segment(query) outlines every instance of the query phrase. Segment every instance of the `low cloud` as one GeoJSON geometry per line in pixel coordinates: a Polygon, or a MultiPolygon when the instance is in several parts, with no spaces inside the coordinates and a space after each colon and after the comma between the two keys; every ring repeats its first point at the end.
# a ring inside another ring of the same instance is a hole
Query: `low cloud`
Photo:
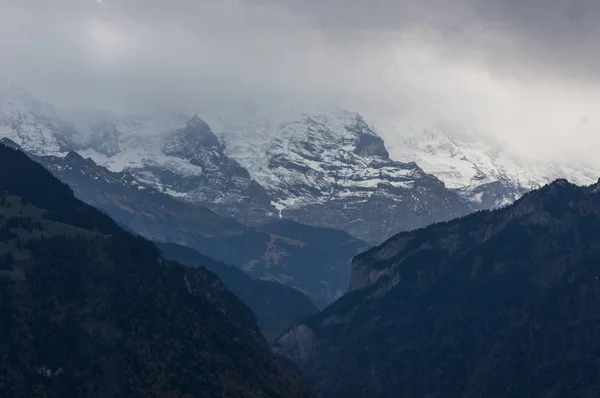
{"type": "MultiPolygon", "coordinates": [[[[122,111],[178,106],[196,109],[206,104],[238,102],[265,104],[286,102],[331,102],[366,114],[371,120],[395,126],[400,133],[408,124],[425,125],[440,118],[451,119],[498,136],[522,151],[568,151],[596,162],[594,154],[600,147],[596,107],[600,102],[600,24],[600,2],[589,0],[432,0],[419,2],[404,0],[174,0],[0,0],[0,75],[61,106],[92,106],[122,111]]],[[[395,129],[385,131],[387,140],[394,140],[395,129]]]]}

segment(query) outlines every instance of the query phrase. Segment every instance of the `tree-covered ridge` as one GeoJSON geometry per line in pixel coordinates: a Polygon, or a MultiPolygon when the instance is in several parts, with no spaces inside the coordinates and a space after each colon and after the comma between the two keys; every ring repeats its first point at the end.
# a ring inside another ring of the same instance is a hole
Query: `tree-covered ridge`
{"type": "Polygon", "coordinates": [[[153,243],[124,231],[103,213],[75,199],[70,189],[22,153],[0,145],[0,318],[0,397],[306,397],[312,396],[292,367],[283,359],[271,354],[252,313],[241,301],[227,290],[216,276],[204,268],[187,268],[177,263],[167,261],[153,243]]]}
{"type": "Polygon", "coordinates": [[[481,212],[464,218],[397,235],[383,244],[356,257],[353,264],[352,291],[319,314],[309,319],[280,338],[275,349],[290,356],[301,364],[317,387],[328,397],[504,397],[596,397],[600,392],[600,366],[597,360],[600,350],[600,186],[578,187],[560,180],[524,196],[513,205],[494,211],[481,212]]]}

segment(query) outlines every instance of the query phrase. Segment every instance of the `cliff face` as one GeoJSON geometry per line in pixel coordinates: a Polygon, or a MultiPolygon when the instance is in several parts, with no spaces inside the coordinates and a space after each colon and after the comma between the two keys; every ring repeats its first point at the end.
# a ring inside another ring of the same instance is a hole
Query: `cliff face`
{"type": "Polygon", "coordinates": [[[412,397],[417,396],[440,397],[595,396],[600,390],[599,368],[595,357],[600,351],[600,203],[600,186],[576,187],[562,179],[526,195],[513,205],[499,210],[482,212],[446,223],[437,224],[420,230],[400,234],[355,258],[350,292],[325,310],[283,335],[274,350],[285,354],[300,364],[323,395],[329,397],[412,397]]]}
{"type": "Polygon", "coordinates": [[[252,312],[236,297],[227,290],[215,275],[204,268],[187,268],[177,263],[167,261],[153,243],[124,231],[106,215],[76,199],[71,190],[23,153],[0,145],[0,318],[0,396],[13,397],[193,397],[311,397],[311,393],[295,370],[284,359],[270,353],[252,312]]]}

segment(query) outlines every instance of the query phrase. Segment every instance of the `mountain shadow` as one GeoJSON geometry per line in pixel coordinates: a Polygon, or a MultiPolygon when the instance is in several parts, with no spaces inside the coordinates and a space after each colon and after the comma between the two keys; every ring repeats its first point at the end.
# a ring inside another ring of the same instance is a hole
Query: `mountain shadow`
{"type": "Polygon", "coordinates": [[[170,243],[158,243],[159,247],[166,257],[170,259],[191,267],[205,267],[216,274],[226,287],[252,309],[257,318],[258,325],[269,342],[271,342],[287,329],[305,318],[318,312],[318,310],[306,295],[297,290],[275,282],[252,279],[248,274],[236,267],[221,263],[201,254],[195,250],[181,245],[170,243]]]}

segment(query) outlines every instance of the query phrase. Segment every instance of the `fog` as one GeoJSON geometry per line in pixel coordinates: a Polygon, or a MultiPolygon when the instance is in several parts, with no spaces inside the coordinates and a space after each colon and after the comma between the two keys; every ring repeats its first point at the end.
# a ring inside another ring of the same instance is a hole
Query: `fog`
{"type": "Polygon", "coordinates": [[[193,111],[207,104],[219,104],[225,109],[231,104],[311,104],[329,102],[364,114],[372,124],[397,127],[384,129],[385,138],[392,146],[395,135],[409,125],[424,126],[441,119],[451,120],[497,137],[523,152],[564,152],[600,165],[595,155],[600,146],[600,47],[600,2],[592,0],[434,0],[420,2],[405,0],[73,0],[0,0],[0,84],[17,83],[45,100],[62,107],[95,107],[121,112],[137,112],[180,107],[193,111]]]}

